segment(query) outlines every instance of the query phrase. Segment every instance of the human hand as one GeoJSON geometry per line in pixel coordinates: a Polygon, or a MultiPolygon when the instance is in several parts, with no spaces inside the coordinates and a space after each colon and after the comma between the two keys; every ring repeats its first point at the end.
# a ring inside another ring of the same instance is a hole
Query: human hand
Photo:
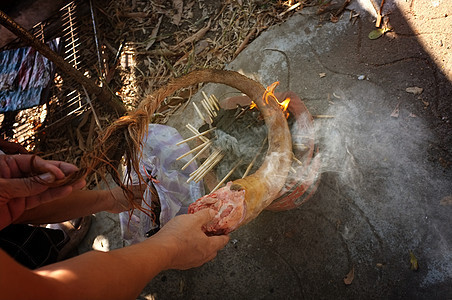
{"type": "Polygon", "coordinates": [[[68,163],[57,161],[48,161],[32,155],[0,155],[0,229],[6,227],[19,217],[26,210],[33,208],[50,201],[67,196],[75,189],[81,189],[85,184],[84,178],[69,185],[54,187],[49,186],[52,182],[63,179],[68,175],[79,170],[76,166],[68,163]]]}
{"type": "Polygon", "coordinates": [[[158,241],[160,245],[166,246],[170,255],[170,259],[168,265],[168,269],[180,269],[182,270],[200,266],[214,258],[217,254],[218,250],[222,249],[229,241],[229,235],[211,236],[207,236],[201,228],[215,217],[215,212],[210,209],[205,209],[199,211],[194,214],[189,214],[177,216],[171,220],[164,226],[160,230],[156,235],[148,239],[148,241],[158,241]]]}
{"type": "Polygon", "coordinates": [[[4,140],[0,138],[0,150],[7,154],[19,154],[17,153],[23,154],[27,154],[28,152],[23,146],[17,143],[9,142],[4,140]]]}
{"type": "MultiPolygon", "coordinates": [[[[133,208],[132,204],[128,198],[126,193],[121,189],[123,188],[119,187],[114,188],[109,191],[105,191],[109,194],[107,196],[110,204],[109,207],[111,208],[106,211],[112,213],[118,213],[129,210],[133,208]]],[[[132,185],[128,187],[133,194],[133,198],[132,201],[136,204],[140,206],[142,201],[144,192],[146,188],[146,185],[132,185]]]]}

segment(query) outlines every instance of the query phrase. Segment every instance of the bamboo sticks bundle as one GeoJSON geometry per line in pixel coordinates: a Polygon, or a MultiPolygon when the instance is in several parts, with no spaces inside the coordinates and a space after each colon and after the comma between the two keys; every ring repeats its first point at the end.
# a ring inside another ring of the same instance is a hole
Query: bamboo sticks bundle
{"type": "MultiPolygon", "coordinates": [[[[184,143],[196,139],[198,139],[203,143],[185,153],[177,158],[177,161],[193,153],[197,153],[180,169],[184,170],[202,154],[211,147],[213,141],[204,136],[206,134],[215,130],[217,128],[213,127],[201,133],[191,124],[187,124],[186,126],[194,135],[177,143],[178,146],[184,143]]],[[[199,107],[193,102],[195,110],[199,117],[207,124],[212,124],[214,119],[218,114],[220,108],[218,99],[212,94],[209,98],[203,91],[202,93],[204,98],[200,101],[205,113],[202,113],[199,107]]],[[[221,150],[215,149],[205,161],[200,165],[198,169],[191,173],[187,182],[193,181],[198,182],[211,170],[218,164],[225,155],[221,150]]]]}
{"type": "MultiPolygon", "coordinates": [[[[201,133],[191,124],[187,124],[186,126],[194,135],[177,143],[179,145],[192,140],[198,139],[203,143],[178,157],[177,160],[181,159],[191,154],[195,153],[194,156],[180,169],[184,170],[211,147],[213,143],[213,139],[209,139],[205,135],[210,132],[214,131],[217,127],[213,127],[201,133]]],[[[211,125],[217,116],[220,109],[219,102],[215,95],[211,95],[208,97],[205,92],[202,91],[203,99],[200,101],[201,107],[193,103],[196,112],[200,118],[202,120],[207,124],[211,125]]],[[[192,181],[196,183],[203,179],[208,172],[209,172],[222,160],[226,153],[219,149],[213,149],[211,153],[199,167],[195,171],[191,173],[187,181],[187,183],[192,181]]],[[[242,159],[233,166],[233,167],[219,182],[211,192],[214,192],[223,185],[226,181],[242,163],[242,159]]],[[[260,149],[245,171],[244,177],[248,174],[254,165],[267,139],[265,137],[260,149]]],[[[240,112],[239,116],[235,116],[236,119],[249,110],[246,108],[240,112]]]]}

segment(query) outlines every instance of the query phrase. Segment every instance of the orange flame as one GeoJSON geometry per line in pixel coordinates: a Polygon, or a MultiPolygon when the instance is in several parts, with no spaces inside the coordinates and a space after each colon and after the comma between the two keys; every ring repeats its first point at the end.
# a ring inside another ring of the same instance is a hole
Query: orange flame
{"type": "MultiPolygon", "coordinates": [[[[274,99],[276,101],[283,111],[284,112],[286,112],[289,104],[290,102],[290,98],[286,98],[284,101],[280,102],[277,98],[274,93],[275,88],[279,85],[279,81],[275,82],[266,88],[266,90],[263,96],[263,100],[268,104],[269,103],[269,99],[270,97],[274,99]]],[[[253,101],[250,107],[250,108],[254,108],[256,106],[253,101]]],[[[286,119],[289,115],[289,114],[287,111],[286,115],[286,119]]]]}
{"type": "MultiPolygon", "coordinates": [[[[286,112],[289,104],[290,102],[290,98],[286,98],[284,101],[280,102],[279,101],[273,93],[275,89],[279,84],[279,81],[277,81],[272,84],[266,88],[266,90],[263,95],[263,99],[267,104],[269,103],[269,99],[270,97],[274,99],[278,104],[281,108],[283,112],[286,112]]],[[[250,109],[257,107],[257,106],[252,100],[251,102],[250,109]]],[[[287,111],[286,116],[287,119],[289,115],[287,111]]]]}

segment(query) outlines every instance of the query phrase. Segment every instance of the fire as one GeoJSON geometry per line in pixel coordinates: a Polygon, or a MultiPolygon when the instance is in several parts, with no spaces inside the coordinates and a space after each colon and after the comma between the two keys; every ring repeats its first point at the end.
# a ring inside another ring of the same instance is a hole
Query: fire
{"type": "MultiPolygon", "coordinates": [[[[286,98],[284,101],[280,102],[277,98],[274,93],[275,88],[279,85],[279,81],[277,81],[272,84],[266,88],[266,90],[263,96],[263,100],[268,104],[269,103],[269,99],[270,97],[276,101],[281,108],[283,112],[286,112],[289,104],[290,102],[290,98],[286,98]]],[[[257,106],[253,101],[250,106],[250,110],[257,106]]],[[[289,114],[287,111],[286,115],[286,119],[287,118],[289,114]]]]}

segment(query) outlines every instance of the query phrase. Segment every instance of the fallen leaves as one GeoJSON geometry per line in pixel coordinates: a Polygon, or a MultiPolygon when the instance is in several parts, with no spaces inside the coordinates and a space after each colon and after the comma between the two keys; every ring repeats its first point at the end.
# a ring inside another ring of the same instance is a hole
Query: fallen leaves
{"type": "Polygon", "coordinates": [[[349,285],[353,282],[354,278],[354,274],[355,270],[354,269],[354,265],[351,270],[349,272],[344,278],[343,280],[345,285],[349,285]]]}
{"type": "Polygon", "coordinates": [[[412,251],[409,251],[410,259],[410,269],[414,271],[417,271],[419,267],[418,261],[416,257],[412,251]]]}
{"type": "Polygon", "coordinates": [[[187,44],[189,44],[197,41],[201,39],[210,29],[211,24],[211,20],[209,18],[208,24],[204,27],[202,28],[194,34],[184,40],[173,47],[176,49],[177,49],[187,44]]]}
{"type": "Polygon", "coordinates": [[[172,16],[172,23],[178,26],[180,25],[182,19],[183,5],[183,0],[173,0],[172,3],[173,3],[173,7],[176,13],[172,16]]]}
{"type": "Polygon", "coordinates": [[[398,118],[399,116],[400,108],[399,110],[400,103],[400,101],[396,106],[394,110],[392,112],[390,116],[394,118],[398,118]]]}
{"type": "Polygon", "coordinates": [[[373,30],[368,34],[368,38],[372,40],[378,39],[379,38],[385,34],[387,32],[391,30],[389,27],[384,27],[380,28],[373,30]]]}
{"type": "Polygon", "coordinates": [[[416,95],[418,95],[422,93],[423,92],[423,88],[418,87],[414,86],[415,87],[410,87],[406,88],[406,92],[409,93],[416,95]]]}
{"type": "Polygon", "coordinates": [[[452,205],[452,196],[448,195],[450,196],[447,196],[441,199],[440,204],[440,205],[444,206],[448,206],[452,205]]]}

